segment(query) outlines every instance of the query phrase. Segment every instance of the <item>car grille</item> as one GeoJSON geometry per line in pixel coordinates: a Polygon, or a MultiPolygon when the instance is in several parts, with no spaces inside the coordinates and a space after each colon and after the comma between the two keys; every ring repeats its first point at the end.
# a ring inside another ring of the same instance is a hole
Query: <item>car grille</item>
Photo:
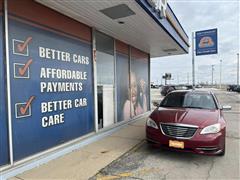
{"type": "Polygon", "coordinates": [[[195,133],[197,129],[198,128],[194,126],[192,127],[188,125],[179,125],[175,124],[177,125],[171,124],[160,124],[161,130],[163,134],[171,137],[186,139],[190,139],[195,133]]]}

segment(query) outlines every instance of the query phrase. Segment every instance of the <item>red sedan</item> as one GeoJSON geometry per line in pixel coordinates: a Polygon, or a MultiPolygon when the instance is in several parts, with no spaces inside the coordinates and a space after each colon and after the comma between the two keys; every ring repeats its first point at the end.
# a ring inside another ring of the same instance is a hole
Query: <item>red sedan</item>
{"type": "Polygon", "coordinates": [[[166,96],[161,103],[152,113],[149,117],[146,123],[146,137],[148,142],[157,145],[180,151],[192,152],[200,154],[213,155],[224,155],[225,151],[226,121],[225,123],[222,111],[224,109],[231,109],[231,106],[220,106],[216,97],[211,91],[184,90],[186,91],[173,91],[166,96]]]}

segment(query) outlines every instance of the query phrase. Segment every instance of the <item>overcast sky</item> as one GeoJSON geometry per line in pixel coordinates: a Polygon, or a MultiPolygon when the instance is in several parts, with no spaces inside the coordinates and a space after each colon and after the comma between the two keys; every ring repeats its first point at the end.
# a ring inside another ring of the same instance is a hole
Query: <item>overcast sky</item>
{"type": "MultiPolygon", "coordinates": [[[[214,55],[195,56],[196,83],[201,82],[206,82],[211,83],[211,65],[214,65],[214,82],[219,83],[220,75],[220,60],[222,60],[222,83],[237,83],[237,53],[239,52],[240,42],[240,0],[168,0],[169,4],[185,30],[189,38],[189,42],[191,45],[191,33],[196,31],[217,28],[218,30],[218,54],[214,55]]],[[[189,53],[190,54],[159,58],[153,58],[151,62],[151,81],[160,84],[162,75],[166,72],[172,73],[173,80],[171,82],[172,84],[183,83],[187,83],[189,78],[189,82],[192,83],[192,61],[191,48],[189,48],[189,53]]]]}

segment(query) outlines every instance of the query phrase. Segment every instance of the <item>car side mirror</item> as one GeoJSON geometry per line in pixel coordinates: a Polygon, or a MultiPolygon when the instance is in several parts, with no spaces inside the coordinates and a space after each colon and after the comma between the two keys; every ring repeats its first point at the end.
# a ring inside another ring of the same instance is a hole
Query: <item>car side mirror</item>
{"type": "Polygon", "coordinates": [[[152,102],[153,106],[157,107],[161,104],[159,102],[155,101],[152,102]]]}
{"type": "Polygon", "coordinates": [[[223,105],[221,109],[224,110],[231,110],[233,108],[229,105],[223,105]]]}

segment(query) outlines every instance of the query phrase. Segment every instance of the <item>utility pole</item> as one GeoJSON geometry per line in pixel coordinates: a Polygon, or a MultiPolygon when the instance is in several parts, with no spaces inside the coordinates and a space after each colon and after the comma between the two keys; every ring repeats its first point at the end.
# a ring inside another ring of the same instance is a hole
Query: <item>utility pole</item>
{"type": "Polygon", "coordinates": [[[220,90],[221,88],[222,84],[221,80],[222,82],[222,60],[220,60],[220,90]]]}
{"type": "Polygon", "coordinates": [[[239,53],[237,53],[237,85],[239,85],[239,53]]]}
{"type": "Polygon", "coordinates": [[[187,73],[187,83],[189,86],[189,73],[187,73]]]}
{"type": "Polygon", "coordinates": [[[212,89],[213,87],[213,77],[214,65],[211,65],[212,73],[212,89]]]}
{"type": "Polygon", "coordinates": [[[194,36],[194,32],[192,32],[192,81],[193,89],[195,89],[195,62],[194,47],[194,41],[195,37],[194,36]]]}

